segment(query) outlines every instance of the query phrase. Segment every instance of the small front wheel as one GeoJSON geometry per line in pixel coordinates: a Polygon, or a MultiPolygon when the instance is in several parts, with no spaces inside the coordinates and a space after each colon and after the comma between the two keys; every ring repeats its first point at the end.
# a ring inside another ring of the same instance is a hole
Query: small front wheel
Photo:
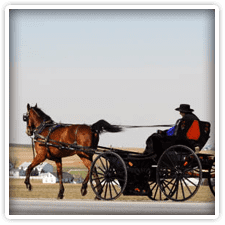
{"type": "Polygon", "coordinates": [[[113,152],[106,152],[97,156],[93,162],[91,167],[90,176],[90,180],[91,186],[94,192],[97,196],[99,198],[105,200],[114,200],[120,196],[123,192],[126,186],[127,182],[127,171],[126,166],[122,158],[117,154],[113,152]]]}

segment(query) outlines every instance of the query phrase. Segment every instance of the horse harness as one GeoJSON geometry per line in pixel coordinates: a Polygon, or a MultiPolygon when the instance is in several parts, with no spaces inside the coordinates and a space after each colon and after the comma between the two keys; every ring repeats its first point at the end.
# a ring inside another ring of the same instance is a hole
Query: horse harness
{"type": "MultiPolygon", "coordinates": [[[[60,142],[49,138],[52,133],[52,132],[61,127],[66,127],[71,125],[67,124],[56,123],[51,120],[48,121],[44,121],[33,131],[34,135],[34,136],[32,139],[32,145],[33,153],[33,157],[35,157],[34,152],[34,142],[38,142],[40,143],[46,147],[49,154],[51,155],[48,143],[49,143],[49,141],[59,144],[59,145],[57,145],[60,150],[62,147],[61,145],[69,145],[70,147],[74,147],[78,146],[77,143],[77,134],[80,126],[79,124],[75,132],[75,141],[71,144],[60,142]],[[48,128],[48,132],[47,136],[44,136],[40,134],[47,128],[48,128]],[[37,140],[40,139],[42,140],[37,140]]],[[[53,157],[52,155],[51,157],[53,157]]]]}

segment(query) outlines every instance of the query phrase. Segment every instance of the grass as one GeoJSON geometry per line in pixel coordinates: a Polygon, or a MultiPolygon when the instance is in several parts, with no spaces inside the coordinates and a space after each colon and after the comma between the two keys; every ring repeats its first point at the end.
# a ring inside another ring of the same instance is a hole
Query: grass
{"type": "Polygon", "coordinates": [[[88,171],[87,171],[81,170],[83,171],[71,171],[70,174],[77,176],[75,177],[80,177],[85,178],[87,174],[88,171]]]}
{"type": "MultiPolygon", "coordinates": [[[[9,186],[9,197],[12,198],[43,198],[56,199],[58,194],[59,188],[59,184],[43,184],[41,180],[31,180],[32,187],[32,191],[28,191],[25,186],[24,181],[25,180],[17,179],[10,179],[9,186]]],[[[88,187],[88,192],[86,196],[81,196],[80,192],[81,186],[81,184],[71,184],[65,183],[64,186],[65,190],[64,195],[64,199],[72,199],[89,200],[93,200],[95,196],[89,184],[88,187]]],[[[190,199],[186,201],[188,202],[212,202],[216,201],[210,190],[208,186],[201,186],[196,195],[195,195],[190,199]]],[[[146,196],[125,196],[121,195],[116,201],[152,201],[146,196]]]]}

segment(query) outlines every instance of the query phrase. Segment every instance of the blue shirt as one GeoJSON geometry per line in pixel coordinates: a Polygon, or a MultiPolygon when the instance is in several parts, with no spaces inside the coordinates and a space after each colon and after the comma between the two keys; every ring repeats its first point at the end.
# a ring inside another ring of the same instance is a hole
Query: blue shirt
{"type": "Polygon", "coordinates": [[[173,135],[175,131],[175,126],[171,128],[166,132],[167,136],[173,136],[173,135]]]}

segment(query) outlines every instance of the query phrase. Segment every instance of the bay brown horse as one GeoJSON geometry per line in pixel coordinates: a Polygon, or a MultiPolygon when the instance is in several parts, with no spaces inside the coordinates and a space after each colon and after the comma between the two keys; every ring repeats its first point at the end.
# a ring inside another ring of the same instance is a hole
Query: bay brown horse
{"type": "MultiPolygon", "coordinates": [[[[41,109],[37,107],[37,103],[33,108],[27,103],[27,112],[24,116],[24,120],[27,124],[26,132],[28,136],[32,136],[34,133],[35,147],[36,155],[26,171],[26,176],[25,183],[28,190],[32,189],[30,182],[30,174],[32,169],[47,159],[55,161],[57,168],[57,174],[59,182],[59,191],[58,198],[61,199],[63,198],[64,190],[62,179],[62,158],[71,156],[77,154],[83,162],[83,164],[87,167],[88,171],[87,175],[82,184],[81,191],[82,196],[86,195],[87,191],[87,184],[89,179],[89,175],[92,162],[93,153],[83,151],[79,151],[79,148],[73,148],[76,150],[61,149],[58,147],[48,146],[39,142],[44,140],[49,143],[53,143],[60,146],[61,143],[67,143],[68,147],[70,145],[86,147],[96,149],[99,141],[99,137],[100,133],[104,131],[113,132],[118,132],[122,131],[121,127],[114,125],[110,124],[104,120],[99,121],[90,126],[77,124],[75,125],[68,125],[60,126],[60,124],[55,124],[51,117],[44,113],[41,109]],[[54,129],[49,130],[49,127],[52,127],[52,123],[56,125],[54,129]]],[[[101,187],[99,187],[99,192],[101,191],[101,187]]]]}

